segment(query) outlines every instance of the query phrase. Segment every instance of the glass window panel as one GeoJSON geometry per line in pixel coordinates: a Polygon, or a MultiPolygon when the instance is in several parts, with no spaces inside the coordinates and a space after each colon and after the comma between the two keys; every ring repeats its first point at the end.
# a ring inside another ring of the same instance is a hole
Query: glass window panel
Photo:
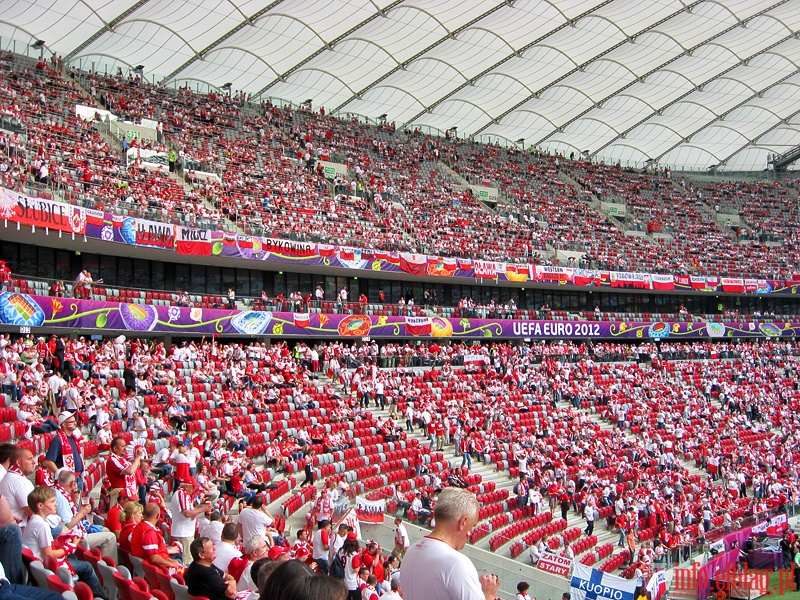
{"type": "Polygon", "coordinates": [[[105,283],[113,286],[117,276],[118,266],[118,257],[107,255],[101,255],[99,268],[95,278],[99,279],[102,278],[105,283]]]}
{"type": "Polygon", "coordinates": [[[54,267],[54,277],[62,280],[66,282],[70,281],[73,276],[71,272],[70,259],[71,261],[71,252],[64,250],[57,250],[55,254],[54,267]]]}
{"type": "Polygon", "coordinates": [[[150,289],[150,261],[136,261],[136,267],[133,272],[134,280],[134,287],[145,289],[150,289]]]}
{"type": "Polygon", "coordinates": [[[35,276],[42,278],[53,278],[53,265],[55,252],[53,248],[41,247],[38,250],[38,260],[35,264],[35,276]]]}
{"type": "Polygon", "coordinates": [[[22,276],[31,276],[35,275],[35,270],[34,266],[37,260],[37,249],[35,246],[27,245],[22,245],[19,254],[19,261],[15,269],[12,269],[12,276],[18,274],[22,276]]]}
{"type": "Polygon", "coordinates": [[[124,288],[129,288],[133,287],[133,280],[134,264],[132,259],[124,257],[119,257],[118,262],[118,269],[116,279],[118,285],[124,288]]]}
{"type": "Polygon", "coordinates": [[[192,278],[192,265],[179,263],[175,268],[175,281],[176,287],[182,290],[186,290],[192,293],[202,294],[207,293],[207,289],[200,284],[195,284],[192,278]]]}
{"type": "Polygon", "coordinates": [[[165,289],[174,289],[165,285],[165,263],[161,262],[151,262],[151,287],[158,290],[165,289]]]}

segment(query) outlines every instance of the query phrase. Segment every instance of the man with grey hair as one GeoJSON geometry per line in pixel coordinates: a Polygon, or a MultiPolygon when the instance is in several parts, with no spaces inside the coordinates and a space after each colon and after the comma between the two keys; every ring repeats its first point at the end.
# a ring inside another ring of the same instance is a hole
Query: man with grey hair
{"type": "Polygon", "coordinates": [[[391,589],[386,591],[380,596],[380,600],[403,600],[403,594],[400,583],[398,579],[393,579],[391,582],[391,589]]]}
{"type": "MultiPolygon", "coordinates": [[[[252,590],[257,588],[251,577],[251,569],[253,564],[258,560],[267,556],[268,547],[263,537],[257,536],[253,536],[245,542],[243,548],[245,556],[238,560],[246,559],[246,563],[237,580],[237,591],[252,590]]],[[[228,570],[230,574],[233,569],[233,560],[228,570]]]]}
{"type": "Polygon", "coordinates": [[[474,495],[465,489],[449,487],[442,490],[434,510],[434,530],[408,549],[401,566],[400,575],[405,600],[426,600],[433,597],[439,600],[496,600],[500,581],[496,575],[486,574],[479,576],[472,562],[459,552],[466,544],[470,531],[478,522],[479,505],[474,495]]]}
{"type": "Polygon", "coordinates": [[[87,498],[82,498],[75,473],[68,469],[60,469],[57,474],[54,486],[57,503],[57,515],[65,529],[79,528],[87,534],[85,538],[89,548],[99,548],[103,556],[109,556],[117,560],[117,539],[113,532],[106,529],[92,533],[88,533],[90,524],[87,520],[87,516],[93,511],[87,498]]]}

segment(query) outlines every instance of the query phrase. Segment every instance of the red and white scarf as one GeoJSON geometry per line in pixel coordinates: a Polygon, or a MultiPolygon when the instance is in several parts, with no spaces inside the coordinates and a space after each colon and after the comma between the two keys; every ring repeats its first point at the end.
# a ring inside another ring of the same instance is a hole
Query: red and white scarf
{"type": "Polygon", "coordinates": [[[77,474],[76,469],[76,463],[75,458],[70,440],[74,438],[68,435],[62,430],[58,430],[58,436],[61,442],[62,450],[62,454],[63,468],[67,469],[77,474]]]}
{"type": "Polygon", "coordinates": [[[35,479],[36,485],[40,485],[49,487],[53,487],[55,482],[48,470],[40,466],[36,466],[35,479]]]}
{"type": "MultiPolygon", "coordinates": [[[[52,486],[54,489],[62,494],[68,503],[70,507],[71,512],[74,517],[78,512],[78,508],[73,499],[73,495],[64,488],[57,481],[52,484],[52,486]]],[[[88,529],[87,524],[85,520],[80,520],[78,526],[82,531],[86,532],[88,529]]]]}
{"type": "MultiPolygon", "coordinates": [[[[128,498],[133,499],[138,497],[138,487],[135,474],[131,474],[129,475],[124,475],[124,482],[126,494],[128,498]]],[[[124,456],[112,455],[110,458],[115,461],[118,468],[121,471],[128,467],[131,463],[124,456]]]]}
{"type": "Polygon", "coordinates": [[[66,553],[60,558],[56,559],[56,567],[66,566],[72,575],[76,575],[74,569],[67,560],[76,550],[76,546],[73,542],[73,537],[82,537],[80,533],[73,530],[67,530],[54,539],[51,546],[54,550],[63,549],[66,553]]]}
{"type": "Polygon", "coordinates": [[[11,464],[7,470],[7,473],[14,473],[20,476],[25,477],[25,476],[22,472],[18,464],[11,464]]]}

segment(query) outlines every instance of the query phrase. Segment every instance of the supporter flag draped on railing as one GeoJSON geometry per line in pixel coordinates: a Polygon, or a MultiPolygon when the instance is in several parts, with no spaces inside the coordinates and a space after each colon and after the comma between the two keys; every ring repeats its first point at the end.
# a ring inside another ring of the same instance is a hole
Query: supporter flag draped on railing
{"type": "Polygon", "coordinates": [[[177,227],[176,247],[179,254],[209,256],[211,253],[211,234],[210,230],[206,230],[183,227],[177,227]]]}
{"type": "Polygon", "coordinates": [[[371,501],[359,496],[356,499],[356,513],[359,521],[369,523],[382,523],[384,519],[385,507],[385,500],[371,501]]]}
{"type": "Polygon", "coordinates": [[[400,253],[400,269],[408,273],[416,275],[423,275],[427,273],[428,263],[426,255],[406,253],[400,253]]]}
{"type": "Polygon", "coordinates": [[[333,506],[332,517],[333,521],[337,521],[344,517],[350,508],[350,503],[349,499],[345,495],[333,506]]]}
{"type": "Polygon", "coordinates": [[[635,581],[624,579],[578,563],[574,565],[571,581],[571,591],[573,600],[634,600],[634,594],[637,586],[635,581]]]}
{"type": "Polygon", "coordinates": [[[659,600],[666,594],[667,588],[665,574],[663,570],[659,570],[652,575],[647,585],[647,590],[650,594],[650,600],[659,600]]]}
{"type": "Polygon", "coordinates": [[[405,326],[406,334],[416,336],[427,335],[431,335],[432,323],[430,317],[405,317],[405,326]]]}
{"type": "MultiPolygon", "coordinates": [[[[335,521],[335,525],[331,530],[336,531],[341,524],[345,524],[353,528],[354,532],[356,535],[357,539],[361,539],[361,533],[359,520],[356,509],[355,507],[351,507],[346,511],[342,517],[335,521]]],[[[335,512],[334,517],[335,519],[335,512]]]]}

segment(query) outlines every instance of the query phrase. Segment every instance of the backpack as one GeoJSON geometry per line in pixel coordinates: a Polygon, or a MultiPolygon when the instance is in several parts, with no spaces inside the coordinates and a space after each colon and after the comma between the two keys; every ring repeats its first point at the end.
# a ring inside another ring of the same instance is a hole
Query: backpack
{"type": "Polygon", "coordinates": [[[329,570],[329,576],[340,579],[344,579],[345,574],[344,564],[340,554],[338,552],[333,558],[330,565],[329,570]]]}

